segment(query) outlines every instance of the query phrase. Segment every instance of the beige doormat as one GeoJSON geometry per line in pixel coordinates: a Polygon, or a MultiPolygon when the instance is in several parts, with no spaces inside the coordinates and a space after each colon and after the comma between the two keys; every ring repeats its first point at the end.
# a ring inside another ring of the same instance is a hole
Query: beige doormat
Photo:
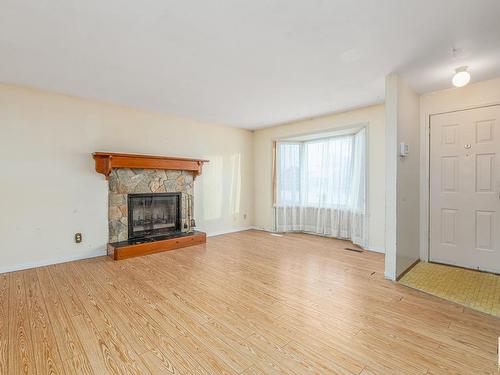
{"type": "Polygon", "coordinates": [[[500,275],[431,263],[424,262],[420,262],[407,273],[398,281],[402,284],[462,305],[495,316],[500,317],[500,275]]]}

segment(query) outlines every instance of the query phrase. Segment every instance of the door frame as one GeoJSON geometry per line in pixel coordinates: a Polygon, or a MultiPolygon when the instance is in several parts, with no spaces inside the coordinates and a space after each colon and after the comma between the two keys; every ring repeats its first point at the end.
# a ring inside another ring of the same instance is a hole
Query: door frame
{"type": "Polygon", "coordinates": [[[430,261],[430,175],[430,138],[431,134],[430,129],[432,116],[450,113],[490,107],[496,106],[500,106],[500,101],[464,106],[456,106],[452,105],[444,108],[440,111],[429,112],[422,108],[422,99],[421,97],[420,114],[420,122],[421,126],[420,133],[421,140],[420,145],[420,226],[420,259],[427,262],[430,261]]]}

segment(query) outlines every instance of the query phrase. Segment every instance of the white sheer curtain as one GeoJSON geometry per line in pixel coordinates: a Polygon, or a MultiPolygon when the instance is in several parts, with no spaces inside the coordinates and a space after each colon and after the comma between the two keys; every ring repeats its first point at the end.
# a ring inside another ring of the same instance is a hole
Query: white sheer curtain
{"type": "Polygon", "coordinates": [[[366,162],[365,149],[365,130],[363,129],[355,134],[341,136],[305,142],[278,142],[276,153],[276,188],[275,225],[278,232],[301,231],[347,239],[363,247],[367,246],[367,219],[365,203],[365,166],[366,162]]]}

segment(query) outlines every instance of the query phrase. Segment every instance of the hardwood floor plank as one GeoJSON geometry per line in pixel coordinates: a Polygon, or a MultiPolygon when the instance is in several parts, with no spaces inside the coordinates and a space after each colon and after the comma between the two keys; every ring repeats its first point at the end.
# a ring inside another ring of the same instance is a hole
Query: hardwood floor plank
{"type": "Polygon", "coordinates": [[[100,266],[107,277],[115,280],[115,282],[120,284],[122,290],[131,300],[135,305],[139,306],[159,324],[161,325],[163,331],[171,337],[176,337],[186,332],[182,325],[177,322],[173,317],[161,309],[158,305],[163,299],[155,290],[141,280],[135,277],[127,268],[120,264],[112,266],[111,262],[103,262],[100,266]]]}
{"type": "Polygon", "coordinates": [[[82,354],[77,354],[72,357],[64,361],[63,365],[65,374],[76,375],[93,375],[94,372],[90,363],[86,355],[82,354]]]}
{"type": "Polygon", "coordinates": [[[78,271],[75,267],[74,263],[68,266],[72,272],[71,284],[79,300],[83,302],[86,307],[86,312],[98,331],[100,335],[107,345],[111,354],[115,359],[122,372],[136,374],[151,373],[140,356],[140,354],[148,350],[145,340],[140,331],[136,329],[135,321],[127,318],[120,308],[116,307],[116,302],[110,294],[103,291],[99,284],[90,277],[85,270],[85,261],[78,271]]]}
{"type": "Polygon", "coordinates": [[[58,279],[64,283],[64,289],[71,297],[73,306],[77,306],[81,314],[72,317],[73,324],[79,335],[83,337],[82,343],[95,373],[139,374],[152,373],[145,365],[113,323],[113,318],[105,311],[106,307],[105,302],[97,297],[98,291],[92,289],[82,280],[81,273],[73,269],[74,263],[67,263],[63,266],[58,267],[58,279]],[[99,330],[97,323],[102,328],[99,330]]]}
{"type": "Polygon", "coordinates": [[[205,324],[205,326],[209,334],[217,337],[236,350],[243,356],[248,359],[249,363],[259,363],[259,370],[265,370],[267,374],[284,374],[291,373],[284,367],[274,360],[269,356],[247,340],[236,333],[223,323],[213,320],[205,324]]]}
{"type": "Polygon", "coordinates": [[[9,291],[10,293],[9,284],[9,274],[1,274],[0,277],[0,374],[8,374],[8,356],[9,334],[9,291]]]}
{"type": "Polygon", "coordinates": [[[243,375],[267,375],[268,373],[260,369],[256,366],[252,366],[240,374],[243,375]]]}
{"type": "Polygon", "coordinates": [[[63,302],[65,308],[70,316],[79,316],[83,314],[85,310],[83,306],[79,300],[69,282],[66,278],[66,273],[69,266],[67,262],[62,264],[53,265],[48,267],[51,276],[59,291],[59,294],[63,302]]]}
{"type": "Polygon", "coordinates": [[[59,352],[63,361],[68,361],[74,357],[78,357],[77,362],[78,368],[89,369],[89,365],[83,364],[88,361],[79,338],[73,326],[71,319],[59,294],[56,286],[50,274],[48,267],[43,267],[36,270],[40,285],[40,289],[42,293],[53,330],[56,333],[55,338],[59,352]]]}
{"type": "Polygon", "coordinates": [[[8,369],[7,374],[37,374],[36,363],[34,359],[32,339],[32,334],[27,310],[26,291],[23,276],[23,271],[9,274],[9,331],[8,354],[8,369]]]}
{"type": "Polygon", "coordinates": [[[203,351],[198,353],[199,358],[200,356],[200,361],[210,374],[215,375],[236,375],[241,372],[236,371],[230,366],[225,362],[218,357],[220,356],[214,355],[208,351],[203,351]]]}
{"type": "Polygon", "coordinates": [[[116,304],[120,305],[123,312],[129,322],[134,322],[133,331],[142,330],[141,334],[144,339],[144,343],[149,350],[140,356],[155,368],[159,367],[174,373],[203,374],[206,372],[195,359],[191,356],[170,336],[164,331],[159,323],[138,305],[134,303],[121,287],[111,278],[106,275],[106,271],[95,264],[91,264],[88,270],[94,278],[98,281],[100,286],[114,296],[116,304]]]}
{"type": "Polygon", "coordinates": [[[497,374],[497,341],[500,334],[500,319],[492,317],[408,288],[384,279],[384,254],[347,252],[343,249],[352,245],[345,241],[300,234],[288,234],[278,238],[257,230],[210,237],[207,244],[118,262],[102,257],[0,275],[0,374],[43,374],[49,372],[71,374],[141,374],[153,373],[203,375],[236,374],[252,375],[351,374],[373,375],[378,374],[497,374]]]}
{"type": "Polygon", "coordinates": [[[121,374],[121,365],[112,355],[107,342],[105,341],[97,330],[87,313],[84,312],[80,315],[78,315],[71,318],[76,331],[81,341],[87,357],[95,374],[121,374]]]}
{"type": "Polygon", "coordinates": [[[117,333],[107,330],[105,330],[99,333],[110,349],[111,353],[119,367],[121,373],[132,374],[153,374],[155,369],[150,369],[141,357],[135,352],[133,347],[127,345],[123,338],[115,334],[117,333]]]}
{"type": "Polygon", "coordinates": [[[190,374],[184,369],[182,369],[173,365],[171,361],[160,351],[153,352],[147,352],[142,354],[141,356],[146,365],[150,368],[153,374],[159,373],[164,374],[170,374],[174,375],[181,374],[190,374]]]}
{"type": "MultiPolygon", "coordinates": [[[[227,364],[234,369],[235,372],[239,373],[252,365],[251,361],[225,342],[214,336],[212,336],[206,328],[200,324],[201,325],[192,325],[189,330],[191,341],[198,341],[197,347],[199,348],[198,355],[202,352],[208,352],[216,355],[219,359],[227,364]]],[[[177,339],[183,339],[181,336],[177,339]]]]}
{"type": "Polygon", "coordinates": [[[30,328],[35,362],[38,374],[63,374],[63,361],[61,358],[53,331],[53,327],[45,306],[45,301],[39,283],[36,270],[31,269],[23,272],[24,280],[26,288],[27,304],[28,317],[30,324],[30,328]]]}
{"type": "Polygon", "coordinates": [[[114,296],[105,289],[101,283],[96,282],[92,275],[87,272],[87,264],[83,263],[79,269],[78,274],[72,266],[72,271],[75,272],[73,288],[77,290],[76,293],[80,300],[85,301],[86,309],[92,320],[100,332],[108,334],[113,337],[115,341],[122,342],[122,346],[129,346],[135,353],[139,355],[150,350],[148,343],[147,333],[136,325],[137,320],[131,317],[126,309],[121,309],[114,296]],[[79,289],[78,285],[83,285],[79,289]]]}

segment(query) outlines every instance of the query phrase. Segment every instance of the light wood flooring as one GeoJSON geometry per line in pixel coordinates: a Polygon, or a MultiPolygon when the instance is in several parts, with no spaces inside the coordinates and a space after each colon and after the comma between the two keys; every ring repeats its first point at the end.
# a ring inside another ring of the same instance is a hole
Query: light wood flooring
{"type": "Polygon", "coordinates": [[[218,374],[497,374],[497,343],[500,332],[500,319],[495,318],[385,280],[383,276],[383,255],[369,252],[357,253],[344,250],[349,242],[306,235],[272,236],[266,232],[249,231],[209,238],[205,245],[116,262],[103,257],[0,275],[0,374],[218,374]]]}

